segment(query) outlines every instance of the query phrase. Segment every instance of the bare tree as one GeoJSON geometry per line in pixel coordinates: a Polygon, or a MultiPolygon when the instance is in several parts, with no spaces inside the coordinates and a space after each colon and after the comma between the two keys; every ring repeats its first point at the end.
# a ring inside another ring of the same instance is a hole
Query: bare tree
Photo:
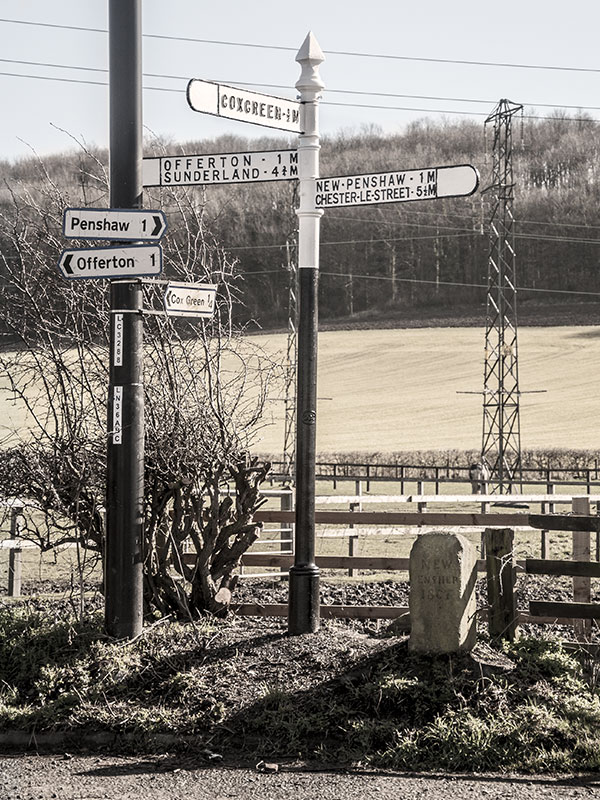
{"type": "MultiPolygon", "coordinates": [[[[215,318],[196,322],[168,318],[162,311],[162,285],[155,281],[145,282],[146,317],[144,347],[146,409],[145,538],[145,598],[149,608],[178,613],[227,610],[240,557],[260,533],[252,514],[261,503],[260,485],[271,465],[249,455],[259,429],[270,384],[277,379],[280,367],[231,324],[232,309],[240,297],[234,265],[204,227],[202,194],[195,190],[165,192],[158,200],[169,216],[169,233],[164,243],[166,272],[172,279],[210,282],[219,285],[215,318]]],[[[62,247],[61,232],[63,209],[74,205],[107,206],[106,175],[101,160],[85,150],[83,181],[80,172],[61,186],[39,160],[37,183],[7,186],[10,202],[0,212],[0,264],[7,311],[5,323],[11,345],[0,353],[4,390],[18,401],[23,426],[6,434],[4,468],[0,467],[0,489],[4,494],[24,497],[36,506],[24,534],[45,550],[72,542],[92,552],[103,553],[104,523],[109,311],[107,281],[65,281],[56,267],[62,247]]]]}

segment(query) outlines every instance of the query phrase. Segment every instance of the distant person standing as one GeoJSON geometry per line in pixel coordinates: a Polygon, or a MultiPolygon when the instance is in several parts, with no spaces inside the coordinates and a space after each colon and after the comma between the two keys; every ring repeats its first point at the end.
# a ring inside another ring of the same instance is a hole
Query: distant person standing
{"type": "Polygon", "coordinates": [[[485,494],[487,489],[487,483],[489,479],[489,468],[485,462],[478,462],[470,464],[469,473],[469,479],[471,483],[473,494],[485,494]]]}

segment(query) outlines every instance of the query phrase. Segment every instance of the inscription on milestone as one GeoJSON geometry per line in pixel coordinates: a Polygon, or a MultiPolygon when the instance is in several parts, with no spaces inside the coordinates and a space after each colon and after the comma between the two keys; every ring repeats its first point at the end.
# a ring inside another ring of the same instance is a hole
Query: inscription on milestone
{"type": "Polygon", "coordinates": [[[420,564],[420,571],[417,577],[420,596],[422,600],[450,600],[452,595],[452,590],[459,584],[459,577],[455,574],[448,574],[452,567],[452,560],[445,558],[428,558],[422,557],[420,564]]]}
{"type": "Polygon", "coordinates": [[[410,595],[409,599],[411,623],[410,648],[417,651],[437,653],[449,653],[470,650],[475,644],[476,620],[475,582],[476,578],[476,549],[464,536],[447,533],[431,533],[419,536],[413,545],[410,557],[410,595]]]}

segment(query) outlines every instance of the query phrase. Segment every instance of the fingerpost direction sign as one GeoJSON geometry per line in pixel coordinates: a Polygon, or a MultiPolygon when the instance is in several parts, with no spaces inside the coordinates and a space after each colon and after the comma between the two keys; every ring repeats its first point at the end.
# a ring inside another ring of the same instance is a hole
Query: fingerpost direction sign
{"type": "Polygon", "coordinates": [[[78,249],[64,250],[61,255],[58,264],[61,274],[68,279],[92,279],[123,278],[160,275],[162,268],[162,250],[160,245],[134,245],[126,247],[104,247],[89,249],[78,249]]]}
{"type": "Polygon", "coordinates": [[[174,316],[208,318],[212,317],[214,311],[217,286],[212,284],[188,283],[182,283],[170,282],[167,287],[164,297],[165,310],[169,316],[174,316]]]}
{"type": "Polygon", "coordinates": [[[193,79],[188,82],[187,93],[188,103],[193,110],[268,127],[300,133],[300,102],[268,95],[213,82],[197,79],[193,79]]]}
{"type": "Polygon", "coordinates": [[[157,240],[161,238],[167,229],[166,217],[163,211],[139,209],[115,209],[73,208],[65,210],[63,217],[63,231],[66,238],[90,239],[131,240],[139,241],[144,240],[157,240]]]}
{"type": "Polygon", "coordinates": [[[479,181],[478,171],[470,165],[458,165],[392,172],[324,178],[315,180],[315,208],[326,208],[375,204],[395,202],[404,202],[471,195],[476,191],[479,181]]]}
{"type": "Polygon", "coordinates": [[[143,159],[143,183],[144,187],[161,186],[219,184],[231,184],[296,179],[298,175],[298,150],[284,150],[282,151],[260,151],[233,153],[159,157],[143,159]]]}

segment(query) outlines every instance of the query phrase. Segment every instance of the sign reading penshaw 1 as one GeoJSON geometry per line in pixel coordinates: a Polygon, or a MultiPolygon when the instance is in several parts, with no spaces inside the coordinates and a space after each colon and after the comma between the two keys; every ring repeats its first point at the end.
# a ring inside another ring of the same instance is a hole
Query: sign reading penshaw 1
{"type": "Polygon", "coordinates": [[[87,208],[66,208],[63,217],[63,233],[68,238],[88,239],[139,240],[156,240],[161,239],[167,228],[167,222],[164,212],[159,210],[135,209],[103,209],[87,208]]]}
{"type": "Polygon", "coordinates": [[[284,150],[282,151],[260,151],[233,153],[174,156],[143,158],[143,183],[144,187],[161,186],[219,184],[229,184],[297,179],[298,175],[298,150],[284,150]]]}

